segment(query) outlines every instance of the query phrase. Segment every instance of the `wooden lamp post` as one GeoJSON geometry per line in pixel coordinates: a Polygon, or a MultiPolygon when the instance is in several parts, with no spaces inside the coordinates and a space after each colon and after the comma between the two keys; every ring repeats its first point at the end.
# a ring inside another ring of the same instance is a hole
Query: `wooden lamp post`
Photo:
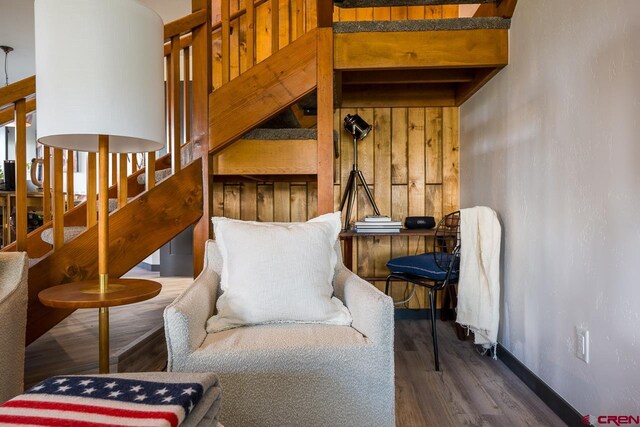
{"type": "Polygon", "coordinates": [[[46,146],[99,153],[98,279],[65,284],[49,288],[38,294],[42,304],[60,308],[99,308],[99,333],[100,373],[109,372],[109,307],[141,301],[159,294],[160,285],[154,281],[131,279],[110,279],[108,275],[109,227],[108,197],[109,152],[122,153],[153,151],[163,148],[165,136],[164,117],[163,27],[162,19],[152,10],[135,0],[35,0],[35,27],[38,123],[38,141],[46,146]]]}

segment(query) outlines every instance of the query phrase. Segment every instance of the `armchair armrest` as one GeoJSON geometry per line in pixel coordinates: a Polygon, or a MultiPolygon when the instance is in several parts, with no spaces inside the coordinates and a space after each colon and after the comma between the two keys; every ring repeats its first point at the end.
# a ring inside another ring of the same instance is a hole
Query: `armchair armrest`
{"type": "Polygon", "coordinates": [[[206,329],[206,322],[213,314],[217,298],[220,277],[215,271],[205,268],[189,287],[170,304],[164,309],[164,321],[168,355],[168,370],[171,371],[175,361],[185,358],[202,344],[207,334],[206,329]]]}
{"type": "Polygon", "coordinates": [[[334,289],[337,297],[342,300],[349,310],[353,319],[352,327],[357,330],[377,344],[393,344],[394,328],[394,308],[392,299],[342,265],[336,271],[334,282],[334,289]]]}

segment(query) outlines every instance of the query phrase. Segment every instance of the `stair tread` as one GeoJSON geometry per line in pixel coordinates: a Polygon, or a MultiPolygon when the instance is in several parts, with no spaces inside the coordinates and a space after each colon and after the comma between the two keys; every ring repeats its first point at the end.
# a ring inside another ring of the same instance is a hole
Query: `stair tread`
{"type": "MultiPolygon", "coordinates": [[[[155,171],[155,175],[156,183],[160,182],[166,178],[171,175],[171,168],[165,168],[167,169],[163,169],[155,171]]],[[[146,174],[142,173],[143,174],[138,175],[137,180],[138,184],[143,185],[147,184],[146,183],[146,174]]]]}
{"type": "MultiPolygon", "coordinates": [[[[70,226],[68,227],[64,227],[64,244],[76,237],[87,229],[83,226],[70,226]]],[[[45,243],[53,244],[53,228],[48,228],[41,233],[41,238],[45,243]]]]}
{"type": "Polygon", "coordinates": [[[263,128],[258,128],[244,134],[240,139],[255,140],[317,140],[317,129],[293,128],[283,128],[279,129],[263,128]]]}
{"type": "Polygon", "coordinates": [[[378,21],[346,21],[334,23],[334,33],[373,32],[401,32],[424,31],[470,30],[479,29],[510,29],[511,19],[496,17],[483,17],[481,18],[461,18],[418,20],[378,21]]]}
{"type": "Polygon", "coordinates": [[[498,0],[345,0],[341,1],[335,1],[335,5],[341,8],[372,7],[406,6],[420,6],[425,5],[429,6],[440,5],[475,4],[484,3],[496,3],[498,0]]]}

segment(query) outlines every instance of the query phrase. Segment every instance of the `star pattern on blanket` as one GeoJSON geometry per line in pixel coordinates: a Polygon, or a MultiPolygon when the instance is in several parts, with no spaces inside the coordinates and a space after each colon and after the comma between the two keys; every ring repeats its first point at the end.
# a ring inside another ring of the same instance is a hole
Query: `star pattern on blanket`
{"type": "Polygon", "coordinates": [[[28,390],[24,394],[36,394],[61,395],[82,398],[100,399],[123,402],[141,403],[149,405],[179,405],[183,407],[186,416],[190,413],[204,395],[202,385],[197,383],[178,383],[139,381],[124,378],[104,377],[67,376],[65,377],[53,377],[42,382],[28,390]]]}

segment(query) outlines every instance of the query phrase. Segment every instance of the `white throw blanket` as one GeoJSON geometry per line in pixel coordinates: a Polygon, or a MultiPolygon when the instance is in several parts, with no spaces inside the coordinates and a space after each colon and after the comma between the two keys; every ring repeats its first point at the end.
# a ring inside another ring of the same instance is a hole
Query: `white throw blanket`
{"type": "Polygon", "coordinates": [[[497,344],[497,338],[499,322],[500,282],[500,264],[501,227],[496,214],[490,207],[475,207],[461,210],[460,228],[461,232],[461,259],[458,289],[457,322],[472,331],[475,336],[474,342],[482,346],[486,349],[493,349],[493,357],[496,357],[495,348],[497,344]]]}

